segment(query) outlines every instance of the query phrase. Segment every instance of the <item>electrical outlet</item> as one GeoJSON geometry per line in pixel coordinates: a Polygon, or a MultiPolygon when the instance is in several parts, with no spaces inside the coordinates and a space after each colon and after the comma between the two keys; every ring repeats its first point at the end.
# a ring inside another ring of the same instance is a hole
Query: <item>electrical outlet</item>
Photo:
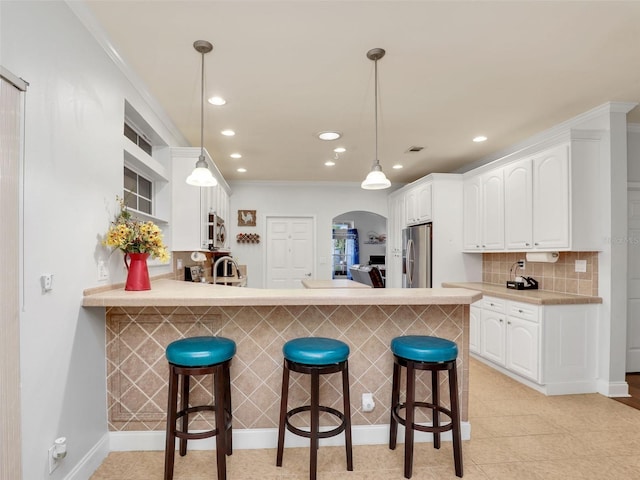
{"type": "Polygon", "coordinates": [[[52,286],[53,274],[44,274],[42,275],[41,276],[41,281],[42,289],[45,293],[52,290],[52,286]]]}
{"type": "Polygon", "coordinates": [[[98,280],[101,281],[108,280],[109,276],[109,273],[107,268],[103,260],[99,260],[98,265],[98,280]]]}
{"type": "Polygon", "coordinates": [[[585,260],[575,260],[575,272],[584,273],[587,271],[587,261],[585,260]]]}
{"type": "Polygon", "coordinates": [[[518,266],[520,269],[521,270],[525,270],[525,265],[526,267],[525,260],[520,259],[522,260],[518,260],[518,266]]]}

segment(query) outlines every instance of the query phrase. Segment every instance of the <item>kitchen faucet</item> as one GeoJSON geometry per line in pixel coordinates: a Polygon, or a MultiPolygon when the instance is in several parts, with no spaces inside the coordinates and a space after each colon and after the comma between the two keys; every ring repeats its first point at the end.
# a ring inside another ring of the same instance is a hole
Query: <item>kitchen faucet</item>
{"type": "Polygon", "coordinates": [[[217,276],[217,269],[218,265],[222,262],[230,262],[234,265],[238,279],[241,279],[242,277],[239,267],[235,259],[231,256],[224,256],[217,259],[213,265],[212,269],[213,279],[213,284],[216,284],[217,276]]]}

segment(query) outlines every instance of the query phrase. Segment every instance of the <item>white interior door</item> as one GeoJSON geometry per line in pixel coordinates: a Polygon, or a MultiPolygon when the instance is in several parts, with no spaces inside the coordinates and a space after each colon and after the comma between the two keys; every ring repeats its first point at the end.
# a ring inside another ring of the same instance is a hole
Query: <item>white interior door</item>
{"type": "Polygon", "coordinates": [[[628,293],[627,324],[627,345],[626,368],[626,372],[640,372],[640,191],[636,190],[629,190],[628,195],[628,293]]]}
{"type": "Polygon", "coordinates": [[[266,248],[266,288],[303,288],[301,280],[305,278],[313,278],[315,257],[314,234],[314,217],[267,217],[266,222],[267,231],[266,248]]]}

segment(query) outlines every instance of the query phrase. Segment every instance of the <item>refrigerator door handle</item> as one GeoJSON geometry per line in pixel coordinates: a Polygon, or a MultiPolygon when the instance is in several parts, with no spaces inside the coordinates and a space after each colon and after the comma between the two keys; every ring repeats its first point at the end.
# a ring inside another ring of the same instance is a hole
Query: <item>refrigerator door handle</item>
{"type": "Polygon", "coordinates": [[[413,283],[414,269],[415,247],[414,244],[413,239],[408,239],[407,244],[406,263],[406,267],[407,285],[410,289],[413,283]]]}

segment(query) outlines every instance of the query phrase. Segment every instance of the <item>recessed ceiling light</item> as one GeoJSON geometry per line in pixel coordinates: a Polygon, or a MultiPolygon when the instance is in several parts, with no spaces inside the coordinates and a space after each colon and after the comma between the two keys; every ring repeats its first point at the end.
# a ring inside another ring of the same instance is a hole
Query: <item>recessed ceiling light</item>
{"type": "Polygon", "coordinates": [[[221,134],[225,136],[234,136],[235,134],[235,132],[234,131],[230,129],[226,129],[226,130],[221,131],[221,134]]]}
{"type": "Polygon", "coordinates": [[[231,156],[229,157],[236,159],[242,158],[242,155],[239,153],[233,153],[229,155],[231,156]]]}
{"type": "Polygon", "coordinates": [[[214,96],[210,98],[209,97],[208,102],[211,104],[217,106],[221,106],[226,104],[226,100],[223,98],[218,96],[214,96]]]}
{"type": "Polygon", "coordinates": [[[396,164],[391,167],[394,169],[402,169],[403,167],[404,166],[400,164],[396,164]]]}
{"type": "Polygon", "coordinates": [[[339,132],[329,131],[325,131],[327,132],[322,132],[318,134],[318,137],[322,140],[329,140],[329,141],[338,139],[342,136],[339,132]]]}
{"type": "Polygon", "coordinates": [[[344,153],[346,150],[346,148],[342,147],[338,147],[334,149],[334,152],[339,153],[344,153]]]}
{"type": "Polygon", "coordinates": [[[329,160],[324,163],[325,166],[334,166],[335,164],[335,162],[331,160],[329,160]]]}
{"type": "Polygon", "coordinates": [[[239,168],[238,167],[237,172],[241,173],[245,173],[247,171],[246,168],[241,168],[243,167],[239,168]]]}
{"type": "Polygon", "coordinates": [[[482,135],[481,135],[473,138],[473,142],[474,142],[478,143],[483,142],[487,140],[487,137],[482,135]]]}

